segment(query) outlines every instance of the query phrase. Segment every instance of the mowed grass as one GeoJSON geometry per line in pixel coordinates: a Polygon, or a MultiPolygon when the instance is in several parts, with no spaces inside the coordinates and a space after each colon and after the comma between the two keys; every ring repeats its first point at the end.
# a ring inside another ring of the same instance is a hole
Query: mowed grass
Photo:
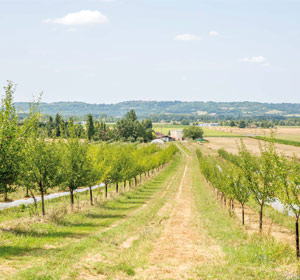
{"type": "MultiPolygon", "coordinates": [[[[167,183],[180,166],[180,158],[178,155],[173,162],[150,181],[137,187],[130,192],[121,194],[114,199],[109,201],[98,203],[93,207],[78,212],[55,217],[47,216],[46,218],[34,217],[25,218],[24,216],[17,219],[2,221],[0,235],[0,269],[2,274],[1,279],[61,279],[62,275],[67,275],[69,279],[74,279],[75,275],[75,270],[72,266],[78,263],[85,256],[95,248],[100,248],[103,246],[116,246],[114,239],[110,236],[111,232],[117,231],[120,234],[126,235],[118,226],[109,228],[114,224],[124,220],[132,212],[140,207],[148,201],[154,196],[162,192],[167,183]]],[[[133,225],[138,226],[139,223],[146,222],[150,215],[155,215],[150,212],[148,216],[132,221],[129,225],[133,225]]],[[[127,271],[126,265],[120,265],[119,270],[131,273],[130,269],[127,271]]]]}
{"type": "Polygon", "coordinates": [[[224,260],[214,265],[202,264],[196,268],[199,279],[295,279],[299,279],[298,275],[298,262],[296,259],[294,250],[288,246],[275,241],[272,237],[261,235],[257,233],[249,235],[238,221],[233,217],[229,215],[228,210],[220,207],[216,200],[215,195],[200,173],[198,160],[194,157],[193,172],[193,189],[196,206],[199,212],[199,229],[207,231],[210,237],[214,239],[221,248],[224,253],[224,260]]]}

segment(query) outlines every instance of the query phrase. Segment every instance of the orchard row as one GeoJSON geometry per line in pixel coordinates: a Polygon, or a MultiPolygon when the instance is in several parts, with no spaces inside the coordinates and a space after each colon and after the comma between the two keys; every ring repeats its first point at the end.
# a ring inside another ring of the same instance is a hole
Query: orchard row
{"type": "Polygon", "coordinates": [[[252,197],[259,207],[259,228],[262,232],[263,222],[263,213],[265,205],[275,201],[279,201],[288,209],[293,212],[295,217],[296,233],[296,243],[297,257],[300,257],[299,242],[299,233],[298,224],[300,213],[300,164],[298,159],[289,160],[283,155],[278,153],[273,143],[267,142],[260,146],[260,156],[255,156],[248,151],[242,140],[239,146],[239,152],[236,156],[222,149],[217,152],[225,161],[218,160],[214,157],[206,157],[202,155],[200,151],[197,152],[202,172],[207,180],[212,184],[217,193],[217,197],[226,203],[227,198],[232,206],[235,199],[241,204],[242,212],[242,222],[244,225],[244,209],[245,205],[249,200],[252,197]]]}

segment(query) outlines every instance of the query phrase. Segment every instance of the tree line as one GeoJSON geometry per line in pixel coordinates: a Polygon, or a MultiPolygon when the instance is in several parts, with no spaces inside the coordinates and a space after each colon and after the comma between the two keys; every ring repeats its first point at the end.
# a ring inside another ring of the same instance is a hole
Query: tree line
{"type": "Polygon", "coordinates": [[[40,122],[40,129],[49,137],[62,137],[66,138],[70,137],[71,131],[73,132],[75,137],[92,141],[104,141],[141,142],[150,142],[154,137],[152,127],[152,122],[148,119],[141,121],[139,121],[134,110],[132,110],[127,113],[125,117],[119,120],[110,128],[104,121],[95,120],[92,114],[88,114],[87,118],[85,122],[75,122],[71,116],[66,122],[58,112],[54,119],[51,115],[46,122],[40,122]]]}
{"type": "Polygon", "coordinates": [[[222,163],[211,157],[204,157],[199,150],[198,153],[201,169],[205,177],[214,187],[218,197],[225,205],[227,198],[230,202],[230,207],[233,208],[234,199],[241,204],[242,212],[242,222],[244,225],[244,207],[251,196],[259,207],[259,228],[261,233],[263,226],[263,212],[266,205],[276,201],[279,201],[294,214],[295,220],[296,249],[297,257],[300,257],[299,240],[300,195],[300,164],[298,159],[289,160],[283,154],[279,154],[276,150],[273,143],[267,142],[260,146],[260,156],[254,156],[246,147],[241,139],[238,155],[234,155],[222,149],[218,151],[219,155],[227,161],[222,163]]]}
{"type": "Polygon", "coordinates": [[[115,184],[117,193],[119,189],[119,183],[123,182],[125,188],[127,184],[137,184],[137,176],[149,176],[150,172],[163,166],[172,158],[178,149],[173,145],[164,148],[160,148],[155,145],[131,143],[97,143],[78,138],[76,127],[72,122],[68,122],[68,135],[67,139],[61,134],[55,137],[49,137],[40,126],[40,115],[37,103],[32,104],[29,115],[23,121],[21,126],[13,101],[14,86],[10,81],[5,89],[5,97],[1,100],[0,117],[0,194],[4,195],[7,201],[8,194],[15,191],[19,188],[26,188],[27,192],[36,202],[35,193],[39,193],[42,201],[42,212],[45,216],[45,206],[44,197],[48,190],[57,187],[63,190],[69,190],[71,205],[74,205],[74,190],[82,186],[88,186],[90,191],[90,201],[93,205],[92,186],[101,183],[105,183],[105,196],[107,197],[109,184],[115,184]]]}

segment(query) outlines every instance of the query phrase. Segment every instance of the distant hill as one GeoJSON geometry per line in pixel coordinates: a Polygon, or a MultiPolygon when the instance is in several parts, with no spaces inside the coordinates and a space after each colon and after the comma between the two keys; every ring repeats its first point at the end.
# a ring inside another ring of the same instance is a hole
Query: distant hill
{"type": "MultiPolygon", "coordinates": [[[[139,117],[145,117],[150,115],[165,114],[184,114],[204,116],[227,117],[246,117],[267,116],[296,117],[300,117],[300,103],[270,103],[248,102],[207,102],[197,101],[193,102],[171,101],[128,101],[114,104],[90,104],[82,102],[65,102],[43,103],[40,104],[40,108],[43,114],[54,115],[59,112],[61,114],[66,117],[73,116],[83,116],[88,114],[99,115],[105,114],[113,117],[124,116],[129,110],[134,109],[139,117]]],[[[25,102],[17,102],[16,105],[19,111],[23,113],[27,113],[29,109],[29,103],[25,102]]]]}

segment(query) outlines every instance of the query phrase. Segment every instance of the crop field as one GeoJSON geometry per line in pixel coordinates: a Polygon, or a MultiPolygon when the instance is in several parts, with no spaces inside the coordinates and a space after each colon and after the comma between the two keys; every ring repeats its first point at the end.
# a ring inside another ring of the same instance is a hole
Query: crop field
{"type": "Polygon", "coordinates": [[[219,132],[230,133],[235,134],[233,135],[252,136],[263,136],[270,137],[271,135],[271,130],[275,139],[280,139],[294,141],[300,142],[300,127],[280,127],[280,126],[270,130],[272,129],[254,128],[248,128],[226,127],[215,127],[210,129],[212,129],[219,132]]]}
{"type": "MultiPolygon", "coordinates": [[[[238,154],[238,144],[240,144],[240,139],[238,138],[223,137],[219,137],[217,138],[210,138],[208,143],[205,146],[215,151],[219,149],[223,148],[232,153],[238,154]]],[[[291,158],[295,156],[300,158],[300,147],[282,144],[275,144],[275,146],[278,150],[280,153],[284,153],[287,156],[291,158]]],[[[248,149],[254,154],[258,155],[260,152],[259,143],[260,143],[264,142],[262,141],[251,138],[241,138],[245,144],[248,149]]]]}
{"type": "MultiPolygon", "coordinates": [[[[237,134],[224,131],[221,131],[205,127],[202,127],[202,128],[204,132],[204,137],[238,137],[241,135],[237,134]]],[[[154,123],[153,126],[153,130],[159,132],[166,134],[168,134],[170,130],[184,129],[184,128],[188,126],[178,125],[162,124],[154,123]]]]}

